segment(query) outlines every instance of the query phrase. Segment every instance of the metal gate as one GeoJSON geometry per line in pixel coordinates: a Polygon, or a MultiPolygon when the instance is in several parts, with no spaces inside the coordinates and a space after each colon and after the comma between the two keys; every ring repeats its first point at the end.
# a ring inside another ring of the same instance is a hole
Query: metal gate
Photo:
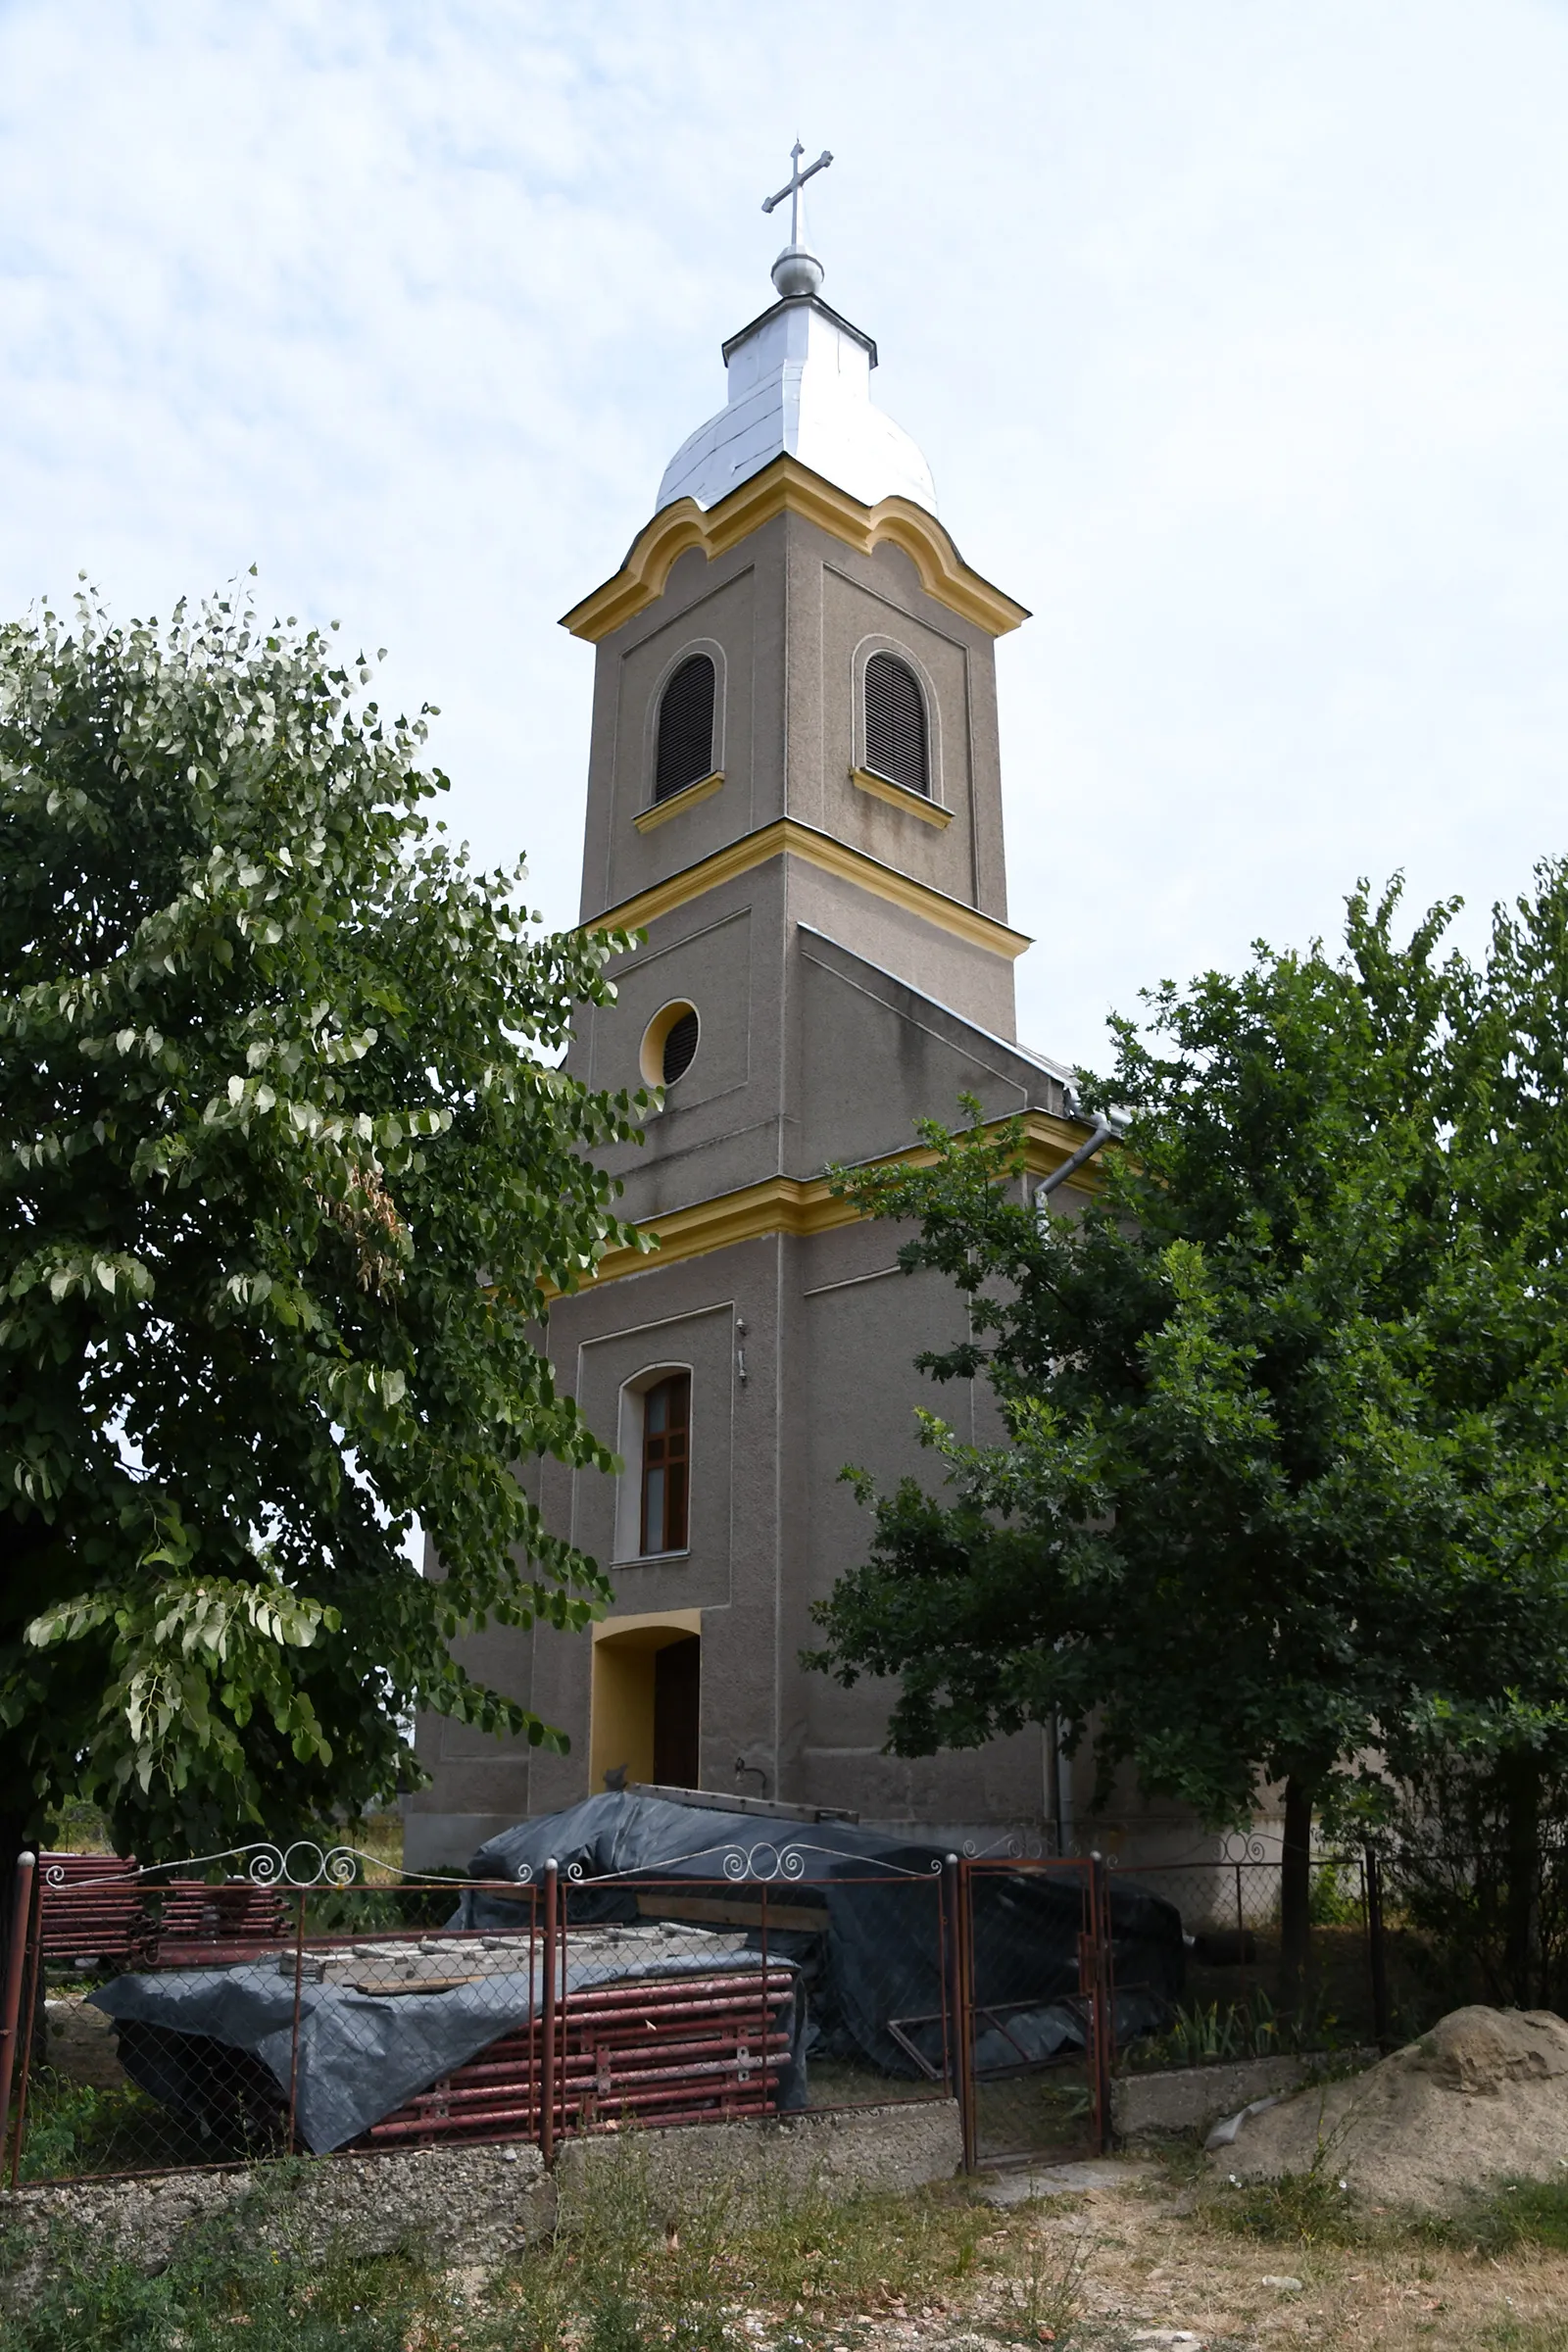
{"type": "Polygon", "coordinates": [[[1101,1857],[1066,1860],[1006,1856],[961,1859],[956,1863],[956,2086],[963,2121],[965,2168],[1103,2152],[1109,2146],[1113,2019],[1108,1882],[1101,1857]]]}

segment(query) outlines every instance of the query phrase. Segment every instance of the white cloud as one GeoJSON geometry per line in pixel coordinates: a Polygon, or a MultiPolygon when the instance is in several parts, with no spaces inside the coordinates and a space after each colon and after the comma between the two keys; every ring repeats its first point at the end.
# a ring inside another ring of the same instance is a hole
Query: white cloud
{"type": "Polygon", "coordinates": [[[439,702],[455,822],[491,858],[527,849],[547,913],[574,915],[591,661],[555,617],[612,568],[647,513],[665,457],[722,396],[717,341],[764,304],[777,228],[758,212],[795,132],[837,153],[813,215],[832,300],[880,339],[879,398],[923,441],[959,546],[1038,615],[1001,654],[1013,918],[1041,941],[1020,971],[1023,1034],[1065,1055],[1097,1054],[1103,1010],[1149,980],[1330,928],[1355,873],[1407,865],[1415,896],[1511,892],[1563,837],[1568,516],[1568,21],[1551,5],[1254,0],[871,9],[796,5],[299,5],[241,12],[217,0],[79,10],[0,3],[0,611],[90,572],[122,612],[159,610],[259,562],[262,599],[390,647],[393,694],[439,702]]]}

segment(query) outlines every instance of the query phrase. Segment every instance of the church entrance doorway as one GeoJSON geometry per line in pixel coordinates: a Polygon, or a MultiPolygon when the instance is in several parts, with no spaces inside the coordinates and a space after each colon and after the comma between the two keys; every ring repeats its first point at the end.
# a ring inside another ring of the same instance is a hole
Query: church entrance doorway
{"type": "Polygon", "coordinates": [[[697,1611],[671,1611],[662,1615],[606,1620],[594,1628],[589,1775],[591,1794],[635,1782],[691,1788],[700,1786],[701,1676],[701,1614],[697,1611]]]}
{"type": "Polygon", "coordinates": [[[654,1656],[654,1781],[657,1785],[696,1788],[700,1784],[701,1638],[695,1634],[662,1647],[654,1656]]]}

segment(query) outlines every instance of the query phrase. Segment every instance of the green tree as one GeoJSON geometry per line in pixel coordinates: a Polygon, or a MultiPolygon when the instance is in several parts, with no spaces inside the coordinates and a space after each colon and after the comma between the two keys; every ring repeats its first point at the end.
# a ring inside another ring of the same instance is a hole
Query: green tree
{"type": "MultiPolygon", "coordinates": [[[[1305,1946],[1313,1813],[1368,1797],[1373,1753],[1393,1772],[1412,1771],[1443,1741],[1491,1755],[1530,1751],[1559,1729],[1568,1633],[1560,1457],[1563,1434],[1561,1191],[1509,1221],[1507,1159],[1527,1157],[1537,1096],[1526,1079],[1499,1157],[1497,1057],[1512,1018],[1495,976],[1438,955],[1452,908],[1439,907],[1397,945],[1396,890],[1379,906],[1350,901],[1345,956],[1256,952],[1248,971],[1151,993],[1142,1024],[1116,1019],[1111,1076],[1082,1083],[1089,1105],[1126,1110],[1125,1144],[1104,1153],[1103,1191],[1080,1218],[1044,1214],[1020,1196],[1018,1137],[926,1130],[937,1163],[841,1179],[867,1212],[919,1225],[902,1262],[944,1270],[969,1300],[971,1339],[921,1363],[938,1381],[984,1373],[1005,1419],[1005,1444],[972,1447],[928,1414],[922,1434],[947,1468],[945,1494],[908,1482],[877,1501],[871,1553],[815,1613],[826,1640],[811,1661],[848,1684],[866,1673],[895,1678],[890,1744],[911,1755],[1058,1719],[1073,1750],[1093,1732],[1101,1799],[1117,1766],[1218,1825],[1250,1817],[1260,1773],[1285,1784],[1283,1936],[1287,1994],[1297,1992],[1305,1946]]],[[[1530,999],[1560,1055],[1564,1004],[1544,974],[1530,999]]],[[[1561,943],[1562,876],[1544,875],[1544,927],[1561,943]]]]}
{"type": "Polygon", "coordinates": [[[403,1725],[416,1706],[551,1745],[559,1737],[531,1712],[466,1676],[449,1644],[484,1624],[580,1627],[608,1596],[598,1567],[545,1528],[514,1471],[533,1456],[611,1466],[536,1346],[547,1300],[629,1239],[590,1150],[634,1135],[642,1097],[593,1095],[557,1065],[575,1006],[612,996],[602,969],[623,938],[539,935],[511,875],[477,875],[425,811],[446,779],[422,766],[426,719],[389,719],[363,694],[371,672],[316,632],[261,627],[243,599],[122,628],[83,599],[71,634],[50,612],[0,631],[0,1480],[8,1552],[0,1607],[0,1829],[8,1855],[49,1801],[84,1789],[108,1806],[118,1842],[160,1855],[204,1849],[251,1824],[274,1832],[391,1796],[410,1768],[403,1725]],[[404,1554],[416,1517],[434,1541],[445,1575],[426,1582],[404,1554]]]}
{"type": "MultiPolygon", "coordinates": [[[[1465,1335],[1472,1389],[1494,1418],[1514,1473],[1518,1534],[1529,1544],[1522,1572],[1537,1586],[1560,1573],[1565,1498],[1562,1440],[1568,1409],[1568,862],[1550,858],[1538,866],[1536,890],[1494,909],[1489,952],[1482,966],[1455,968],[1448,1102],[1454,1156],[1466,1165],[1469,1194],[1496,1276],[1490,1313],[1465,1335]]],[[[1459,1809],[1477,1824],[1501,1824],[1497,1864],[1503,1894],[1502,1979],[1522,2008],[1543,1997],[1550,1964],[1543,1948],[1539,1908],[1545,1838],[1561,1843],[1568,1742],[1555,1716],[1523,1714],[1501,1737],[1464,1742],[1457,1758],[1440,1741],[1417,1772],[1414,1798],[1429,1813],[1448,1807],[1463,1777],[1469,1791],[1459,1809]]],[[[1561,1664],[1548,1647],[1539,1666],[1547,1678],[1561,1664]]],[[[1515,1667],[1521,1686],[1531,1681],[1529,1660],[1515,1667]]]]}

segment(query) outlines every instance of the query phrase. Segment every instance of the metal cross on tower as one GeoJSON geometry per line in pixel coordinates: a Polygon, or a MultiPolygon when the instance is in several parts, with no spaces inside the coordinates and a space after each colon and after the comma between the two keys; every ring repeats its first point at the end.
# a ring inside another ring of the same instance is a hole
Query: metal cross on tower
{"type": "Polygon", "coordinates": [[[778,191],[763,202],[761,209],[768,216],[787,198],[791,199],[792,209],[790,245],[794,247],[800,245],[800,203],[801,191],[807,181],[834,161],[832,154],[826,150],[803,172],[799,165],[805,151],[798,137],[792,149],[792,178],[778,191]]]}

